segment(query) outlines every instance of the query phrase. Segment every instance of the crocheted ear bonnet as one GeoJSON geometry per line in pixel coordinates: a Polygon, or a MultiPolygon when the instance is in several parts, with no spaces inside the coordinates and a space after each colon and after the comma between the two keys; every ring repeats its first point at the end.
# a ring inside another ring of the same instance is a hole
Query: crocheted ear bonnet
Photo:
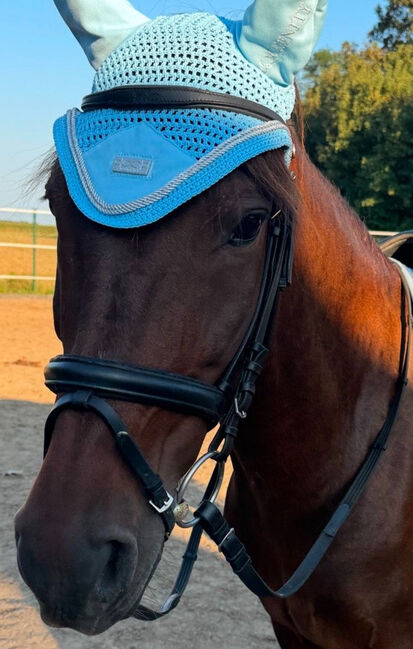
{"type": "Polygon", "coordinates": [[[54,135],[58,156],[72,198],[81,212],[94,221],[117,228],[139,227],[154,222],[214,184],[246,161],[265,151],[284,147],[287,165],[291,156],[291,136],[285,121],[289,119],[294,106],[293,74],[308,60],[323,19],[327,0],[278,3],[289,6],[277,34],[277,19],[268,32],[269,10],[273,16],[275,0],[257,0],[246,13],[243,21],[232,21],[206,13],[182,14],[158,17],[150,22],[125,0],[55,0],[59,10],[80,42],[92,64],[97,69],[90,98],[118,87],[177,86],[225,94],[248,100],[278,114],[282,119],[273,119],[219,107],[101,108],[82,111],[74,108],[55,122],[54,135]],[[292,53],[291,42],[301,39],[301,49],[292,53]],[[269,48],[265,38],[273,39],[269,48]]]}

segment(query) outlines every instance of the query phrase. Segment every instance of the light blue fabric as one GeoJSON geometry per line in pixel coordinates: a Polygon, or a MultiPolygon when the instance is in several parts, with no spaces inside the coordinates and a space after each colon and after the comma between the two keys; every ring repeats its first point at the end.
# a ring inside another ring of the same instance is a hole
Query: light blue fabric
{"type": "Polygon", "coordinates": [[[241,114],[213,109],[162,109],[164,110],[136,111],[106,110],[89,111],[83,113],[76,111],[76,135],[81,151],[86,151],[103,141],[112,134],[121,131],[130,129],[142,122],[146,124],[180,149],[199,159],[227,139],[262,123],[259,119],[241,114]]]}
{"type": "MultiPolygon", "coordinates": [[[[54,134],[59,160],[65,175],[71,197],[77,206],[88,218],[105,225],[118,228],[138,227],[155,222],[212,185],[248,160],[265,151],[285,147],[287,156],[291,142],[289,131],[277,123],[269,122],[264,125],[260,124],[225,140],[201,157],[179,174],[168,184],[159,187],[159,190],[143,196],[132,204],[107,202],[96,191],[95,182],[83,168],[84,157],[81,151],[74,147],[69,133],[71,121],[76,123],[76,112],[70,111],[66,117],[61,118],[55,123],[54,134]],[[80,152],[80,158],[75,158],[80,152]]],[[[146,181],[134,176],[130,180],[140,186],[146,181]]],[[[113,199],[110,193],[111,179],[107,191],[103,191],[104,195],[113,199]]],[[[140,147],[139,154],[143,158],[147,157],[144,148],[140,147]]],[[[124,190],[117,185],[116,194],[118,198],[124,190]]],[[[151,187],[156,175],[156,170],[154,166],[151,187]]],[[[123,194],[125,198],[131,194],[129,190],[123,194]]],[[[159,145],[163,136],[158,133],[159,145]]],[[[107,162],[113,159],[113,151],[107,162]]],[[[110,173],[107,166],[105,173],[110,173]]],[[[99,158],[99,165],[103,164],[99,158]]]]}
{"type": "MultiPolygon", "coordinates": [[[[236,35],[236,43],[244,56],[277,83],[281,85],[292,85],[294,75],[306,65],[317,42],[324,21],[328,0],[255,0],[245,12],[243,20],[234,24],[236,35]]],[[[81,45],[93,67],[97,69],[104,59],[112,53],[119,44],[148,19],[134,8],[127,0],[53,0],[63,18],[81,45]]]]}
{"type": "MultiPolygon", "coordinates": [[[[100,223],[114,227],[135,227],[154,222],[194,196],[211,186],[249,159],[267,150],[284,147],[287,166],[291,156],[291,137],[288,127],[277,121],[266,122],[234,112],[209,109],[196,109],[132,111],[99,110],[82,113],[74,108],[56,122],[54,134],[58,156],[72,197],[78,208],[88,217],[100,223]]],[[[295,94],[293,86],[281,87],[242,56],[235,43],[236,23],[205,13],[160,17],[142,25],[112,53],[105,60],[95,75],[93,93],[125,85],[153,84],[184,85],[243,97],[272,109],[287,120],[294,105],[295,94]]]]}
{"type": "Polygon", "coordinates": [[[84,50],[92,66],[97,69],[106,57],[140,25],[149,20],[146,16],[137,11],[127,0],[54,0],[56,6],[64,20],[84,50]]]}
{"type": "Polygon", "coordinates": [[[269,76],[275,83],[286,86],[291,85],[297,72],[304,68],[310,58],[319,37],[324,21],[327,8],[327,0],[255,0],[245,13],[243,20],[236,24],[236,40],[239,48],[246,58],[269,76]]]}
{"type": "Polygon", "coordinates": [[[157,132],[145,123],[139,123],[128,129],[115,132],[83,154],[83,159],[93,187],[103,201],[113,204],[123,203],[149,195],[165,185],[180,173],[184,171],[196,161],[195,157],[179,149],[174,144],[159,136],[157,132]],[[126,160],[125,169],[128,159],[149,161],[149,173],[142,174],[127,173],[113,170],[114,160],[126,160]]]}
{"type": "Polygon", "coordinates": [[[285,121],[290,118],[295,102],[295,91],[293,85],[279,85],[243,55],[237,46],[236,39],[240,23],[207,13],[194,13],[159,17],[142,25],[112,53],[105,60],[95,74],[92,92],[108,90],[118,86],[151,84],[188,86],[242,97],[263,105],[277,112],[285,121]]]}
{"type": "MultiPolygon", "coordinates": [[[[294,74],[306,64],[316,43],[326,10],[327,0],[255,0],[246,12],[243,21],[233,21],[207,13],[179,14],[159,17],[151,21],[135,10],[127,0],[55,0],[58,9],[97,70],[92,89],[93,93],[128,85],[162,85],[191,87],[247,99],[271,109],[287,122],[295,104],[294,74]]],[[[57,151],[70,193],[78,208],[89,218],[112,227],[136,227],[154,222],[215,183],[252,157],[269,150],[284,147],[286,164],[290,163],[292,143],[288,127],[279,121],[267,122],[231,112],[203,109],[136,111],[99,110],[83,114],[74,109],[56,122],[54,132],[57,151]]]]}

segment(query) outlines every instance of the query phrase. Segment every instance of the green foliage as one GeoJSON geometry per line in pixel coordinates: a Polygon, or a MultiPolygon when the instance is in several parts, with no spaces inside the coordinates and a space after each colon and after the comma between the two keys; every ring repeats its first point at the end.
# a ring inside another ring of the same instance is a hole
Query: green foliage
{"type": "Polygon", "coordinates": [[[307,80],[310,84],[305,93],[304,108],[307,130],[307,149],[311,157],[322,170],[340,189],[342,193],[372,229],[402,229],[413,228],[413,70],[412,66],[413,45],[399,45],[392,51],[382,50],[375,44],[362,51],[357,51],[356,47],[345,42],[340,52],[318,53],[307,72],[307,80]]]}
{"type": "Polygon", "coordinates": [[[321,75],[324,69],[328,68],[331,64],[340,60],[340,54],[329,49],[320,49],[314,53],[304,70],[299,74],[299,79],[300,93],[304,96],[309,88],[319,81],[321,75]]]}
{"type": "Polygon", "coordinates": [[[385,10],[380,5],[375,9],[378,17],[378,22],[369,33],[370,38],[382,44],[385,49],[394,49],[399,45],[405,43],[412,43],[413,21],[413,4],[412,0],[388,0],[385,10]]]}

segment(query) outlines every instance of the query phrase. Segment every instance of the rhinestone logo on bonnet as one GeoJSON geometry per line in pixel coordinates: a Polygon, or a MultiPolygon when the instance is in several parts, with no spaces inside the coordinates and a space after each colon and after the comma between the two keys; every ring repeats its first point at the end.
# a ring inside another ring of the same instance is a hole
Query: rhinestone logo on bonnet
{"type": "Polygon", "coordinates": [[[118,156],[114,158],[112,166],[112,171],[119,173],[123,173],[144,176],[148,176],[152,168],[153,164],[152,160],[147,159],[143,158],[129,157],[118,156]]]}

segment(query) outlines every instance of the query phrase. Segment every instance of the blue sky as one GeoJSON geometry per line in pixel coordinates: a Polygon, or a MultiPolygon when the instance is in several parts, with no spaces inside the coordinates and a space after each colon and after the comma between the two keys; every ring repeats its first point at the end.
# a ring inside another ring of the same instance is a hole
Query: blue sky
{"type": "MultiPolygon", "coordinates": [[[[79,106],[81,98],[90,91],[93,71],[81,49],[61,19],[51,0],[3,0],[0,4],[0,81],[2,89],[0,107],[0,206],[22,207],[27,206],[47,206],[39,203],[42,187],[30,197],[25,197],[23,191],[24,183],[53,144],[51,132],[54,120],[70,107],[79,106]]],[[[328,13],[323,32],[317,47],[339,48],[343,41],[364,42],[367,33],[375,22],[375,8],[379,0],[330,0],[328,13]]],[[[162,14],[186,11],[204,10],[238,19],[250,2],[231,0],[143,0],[132,3],[141,11],[150,17],[162,14]]]]}

